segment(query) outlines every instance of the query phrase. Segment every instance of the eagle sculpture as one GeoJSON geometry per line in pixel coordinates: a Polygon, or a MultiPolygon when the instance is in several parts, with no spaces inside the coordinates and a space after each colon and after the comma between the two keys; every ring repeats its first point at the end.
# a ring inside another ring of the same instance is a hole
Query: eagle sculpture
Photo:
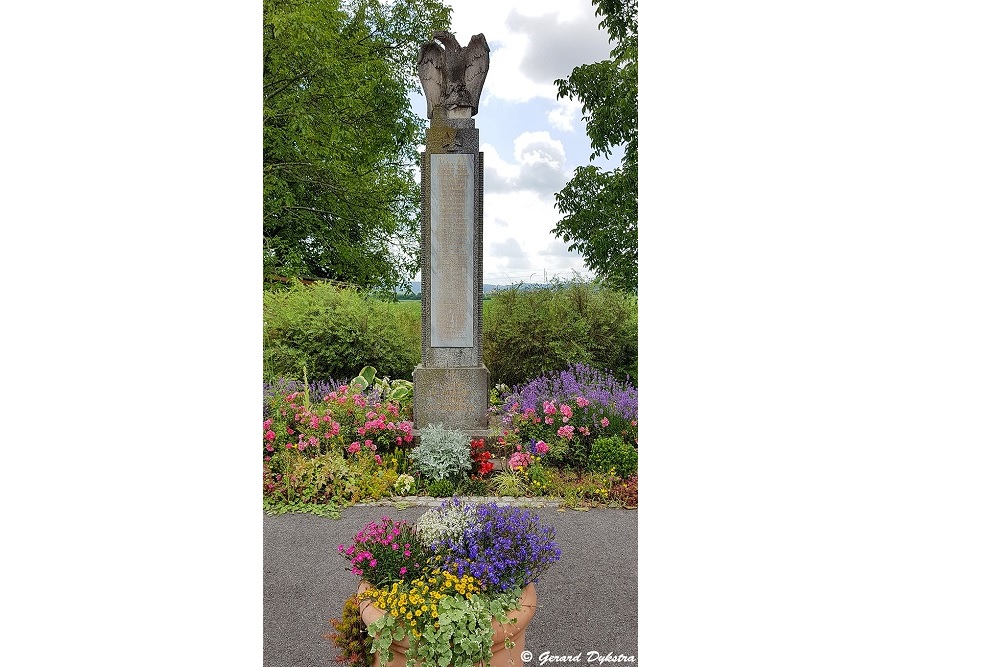
{"type": "MultiPolygon", "coordinates": [[[[471,116],[477,115],[480,97],[489,65],[489,48],[483,34],[474,35],[466,47],[462,48],[452,33],[437,30],[433,35],[433,40],[422,45],[419,54],[418,71],[426,97],[428,118],[432,118],[434,107],[442,106],[449,112],[464,108],[471,108],[471,116]]],[[[459,112],[447,115],[458,117],[464,115],[459,112]]]]}

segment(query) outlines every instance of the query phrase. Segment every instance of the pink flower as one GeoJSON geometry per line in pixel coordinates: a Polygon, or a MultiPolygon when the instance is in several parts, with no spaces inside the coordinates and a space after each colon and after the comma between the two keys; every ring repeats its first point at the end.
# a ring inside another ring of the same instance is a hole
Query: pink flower
{"type": "Polygon", "coordinates": [[[381,455],[376,454],[374,458],[375,458],[376,463],[380,465],[382,464],[382,460],[380,456],[381,455]]]}
{"type": "Polygon", "coordinates": [[[550,449],[547,443],[543,441],[538,441],[535,446],[535,450],[537,454],[543,455],[547,453],[550,449]]]}
{"type": "Polygon", "coordinates": [[[271,424],[272,425],[273,421],[270,417],[269,419],[265,420],[263,424],[263,428],[266,430],[270,429],[271,424]]]}
{"type": "Polygon", "coordinates": [[[530,463],[530,455],[523,452],[517,452],[512,454],[509,460],[509,464],[512,469],[518,470],[526,468],[530,463]]]}
{"type": "Polygon", "coordinates": [[[354,453],[359,453],[361,446],[359,442],[355,441],[350,444],[348,448],[348,452],[353,454],[354,453]]]}
{"type": "Polygon", "coordinates": [[[557,431],[558,436],[570,439],[572,438],[574,427],[570,425],[560,427],[557,431]]]}
{"type": "Polygon", "coordinates": [[[571,409],[569,405],[564,404],[560,406],[560,411],[564,417],[564,422],[571,418],[573,414],[571,409]]]}
{"type": "Polygon", "coordinates": [[[270,442],[274,440],[276,436],[276,435],[273,430],[268,430],[265,435],[265,438],[270,442]]]}
{"type": "Polygon", "coordinates": [[[600,420],[601,427],[608,427],[609,423],[610,423],[608,419],[605,417],[600,420]]]}
{"type": "Polygon", "coordinates": [[[547,415],[556,414],[557,410],[553,402],[549,401],[544,401],[543,412],[547,415]]]}
{"type": "Polygon", "coordinates": [[[402,567],[400,570],[400,576],[404,576],[406,574],[407,570],[407,568],[406,567],[402,567]]]}
{"type": "Polygon", "coordinates": [[[585,407],[590,404],[589,403],[588,399],[585,398],[581,396],[579,396],[575,398],[577,405],[581,408],[585,407]]]}
{"type": "Polygon", "coordinates": [[[550,425],[551,425],[555,422],[554,421],[552,417],[545,417],[544,422],[545,420],[545,424],[550,425]]]}

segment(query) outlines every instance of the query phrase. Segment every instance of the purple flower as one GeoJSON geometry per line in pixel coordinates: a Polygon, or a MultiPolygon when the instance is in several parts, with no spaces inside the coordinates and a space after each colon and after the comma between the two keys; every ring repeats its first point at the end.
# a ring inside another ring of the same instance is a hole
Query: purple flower
{"type": "Polygon", "coordinates": [[[533,515],[526,509],[489,503],[475,506],[476,519],[464,532],[462,544],[447,539],[436,545],[436,553],[452,571],[459,576],[470,574],[481,581],[488,590],[505,591],[516,586],[520,587],[537,580],[542,573],[560,557],[560,551],[554,539],[555,532],[553,528],[541,525],[537,515],[533,515]]]}

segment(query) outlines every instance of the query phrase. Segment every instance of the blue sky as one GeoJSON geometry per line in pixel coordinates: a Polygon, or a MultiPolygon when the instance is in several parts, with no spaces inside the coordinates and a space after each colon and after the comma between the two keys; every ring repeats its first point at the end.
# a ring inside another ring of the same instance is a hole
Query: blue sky
{"type": "MultiPolygon", "coordinates": [[[[555,79],[568,76],[575,66],[607,59],[611,48],[607,34],[600,28],[590,0],[557,0],[543,3],[520,0],[486,3],[469,0],[453,0],[452,28],[463,47],[474,34],[483,33],[491,49],[490,66],[476,119],[485,165],[484,236],[484,282],[498,284],[541,281],[557,276],[590,275],[581,257],[551,233],[559,219],[554,196],[570,178],[575,168],[589,163],[590,147],[578,102],[556,99],[555,79]]],[[[414,109],[423,116],[426,111],[422,94],[412,96],[414,109]]],[[[599,160],[594,163],[607,167],[617,164],[617,154],[609,161],[599,160]]]]}

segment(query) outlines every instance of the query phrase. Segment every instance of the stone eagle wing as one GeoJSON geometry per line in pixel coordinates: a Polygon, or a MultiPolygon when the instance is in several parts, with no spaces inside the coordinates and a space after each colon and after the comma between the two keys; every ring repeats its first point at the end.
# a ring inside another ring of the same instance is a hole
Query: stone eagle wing
{"type": "Polygon", "coordinates": [[[477,34],[472,37],[467,47],[463,49],[465,57],[465,86],[470,96],[472,104],[472,115],[477,115],[479,101],[489,67],[489,54],[490,50],[483,34],[477,34]]]}
{"type": "Polygon", "coordinates": [[[432,119],[434,107],[439,105],[442,99],[445,57],[444,49],[436,42],[432,41],[422,45],[418,56],[418,72],[425,95],[427,106],[427,117],[432,119]]]}

